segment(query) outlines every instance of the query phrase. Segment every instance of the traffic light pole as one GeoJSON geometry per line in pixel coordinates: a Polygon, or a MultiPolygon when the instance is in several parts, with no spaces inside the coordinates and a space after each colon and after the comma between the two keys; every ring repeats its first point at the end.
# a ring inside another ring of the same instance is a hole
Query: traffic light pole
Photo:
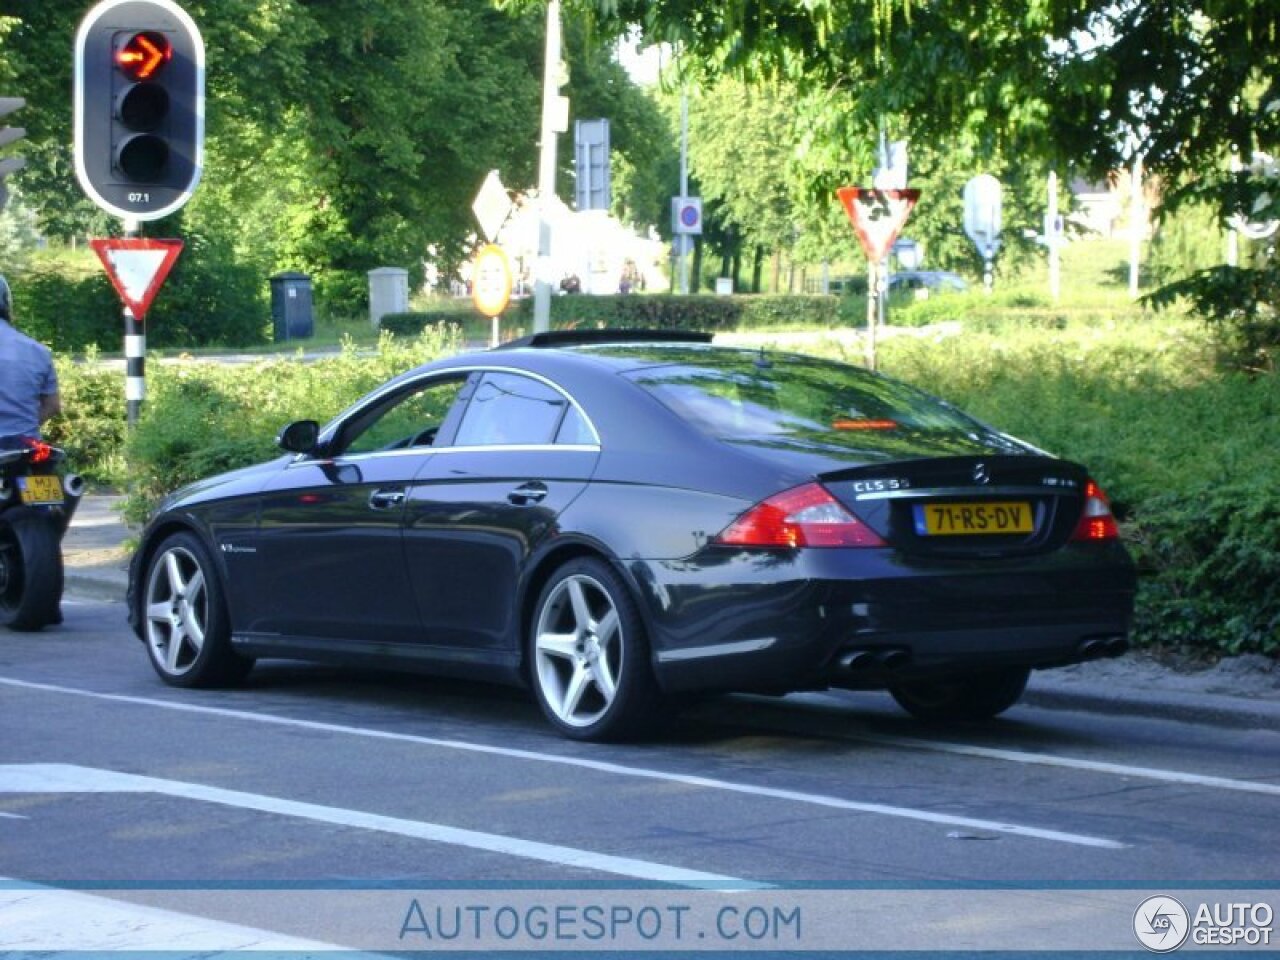
{"type": "MultiPolygon", "coordinates": [[[[124,325],[124,340],[126,364],[126,376],[125,391],[128,428],[133,429],[139,420],[142,405],[146,395],[145,382],[145,360],[146,348],[145,327],[127,304],[123,309],[124,325]]],[[[126,238],[137,238],[140,234],[140,226],[137,220],[125,220],[123,233],[126,238]]]]}

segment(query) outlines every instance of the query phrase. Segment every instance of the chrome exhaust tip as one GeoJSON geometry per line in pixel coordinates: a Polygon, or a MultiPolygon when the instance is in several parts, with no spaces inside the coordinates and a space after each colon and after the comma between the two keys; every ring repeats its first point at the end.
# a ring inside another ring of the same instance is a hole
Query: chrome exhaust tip
{"type": "Polygon", "coordinates": [[[839,661],[841,667],[847,670],[858,672],[876,664],[878,660],[871,651],[865,649],[852,651],[842,656],[839,661]]]}
{"type": "Polygon", "coordinates": [[[78,499],[83,496],[85,489],[85,481],[79,474],[68,473],[63,477],[62,484],[64,492],[67,496],[78,499]]]}

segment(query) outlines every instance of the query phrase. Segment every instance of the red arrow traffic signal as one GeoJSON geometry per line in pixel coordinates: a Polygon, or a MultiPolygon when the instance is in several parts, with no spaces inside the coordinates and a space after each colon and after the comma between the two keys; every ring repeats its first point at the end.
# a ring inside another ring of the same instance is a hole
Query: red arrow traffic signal
{"type": "Polygon", "coordinates": [[[137,81],[150,79],[155,73],[172,59],[173,49],[168,39],[160,33],[149,31],[133,35],[121,47],[116,55],[116,63],[130,79],[137,81]]]}

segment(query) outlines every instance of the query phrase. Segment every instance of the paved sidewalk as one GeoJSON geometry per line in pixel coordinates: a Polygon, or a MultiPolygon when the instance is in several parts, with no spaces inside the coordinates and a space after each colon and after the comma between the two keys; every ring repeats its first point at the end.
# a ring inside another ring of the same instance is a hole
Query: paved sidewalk
{"type": "MultiPolygon", "coordinates": [[[[1144,653],[1132,653],[1123,657],[1033,673],[1024,702],[1038,706],[1113,714],[1155,717],[1235,727],[1280,730],[1280,662],[1259,655],[1228,658],[1210,668],[1173,668],[1144,653]]],[[[118,513],[122,497],[93,495],[84,497],[63,543],[68,599],[123,601],[127,582],[128,553],[124,544],[138,533],[127,529],[118,513]]]]}

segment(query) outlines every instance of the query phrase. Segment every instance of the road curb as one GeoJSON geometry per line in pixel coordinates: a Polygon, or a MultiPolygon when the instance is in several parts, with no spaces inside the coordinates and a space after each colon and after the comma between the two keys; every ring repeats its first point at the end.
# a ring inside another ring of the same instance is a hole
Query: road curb
{"type": "Polygon", "coordinates": [[[103,576],[67,569],[64,575],[64,595],[67,600],[75,601],[124,602],[126,587],[118,578],[103,576]]]}
{"type": "Polygon", "coordinates": [[[1208,693],[1173,692],[1147,693],[1132,691],[1119,695],[1096,687],[1079,689],[1071,685],[1042,681],[1038,683],[1032,682],[1021,701],[1028,705],[1049,709],[1072,710],[1117,716],[1130,716],[1210,725],[1235,729],[1280,729],[1280,703],[1270,701],[1208,693]]]}

